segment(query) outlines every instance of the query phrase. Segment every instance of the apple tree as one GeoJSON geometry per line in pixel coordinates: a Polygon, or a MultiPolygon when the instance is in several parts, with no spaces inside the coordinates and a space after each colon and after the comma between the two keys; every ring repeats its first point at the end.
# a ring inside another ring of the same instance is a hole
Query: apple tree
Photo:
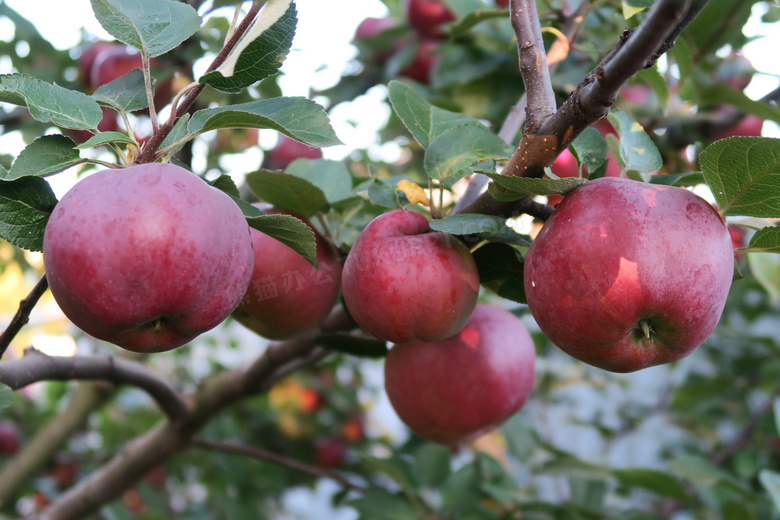
{"type": "Polygon", "coordinates": [[[388,14],[348,28],[322,24],[318,38],[349,30],[355,53],[336,82],[302,97],[285,93],[286,59],[310,2],[290,0],[239,2],[191,0],[90,0],[94,16],[113,40],[105,42],[85,33],[77,48],[62,50],[45,40],[32,21],[0,2],[0,23],[14,32],[0,40],[0,143],[21,143],[18,153],[0,152],[0,314],[0,518],[243,518],[478,519],[769,519],[780,515],[780,141],[767,137],[780,122],[775,78],[748,60],[756,25],[773,28],[780,16],[776,2],[752,0],[381,0],[388,14]],[[370,98],[387,114],[371,145],[345,150],[334,120],[370,98]]]}

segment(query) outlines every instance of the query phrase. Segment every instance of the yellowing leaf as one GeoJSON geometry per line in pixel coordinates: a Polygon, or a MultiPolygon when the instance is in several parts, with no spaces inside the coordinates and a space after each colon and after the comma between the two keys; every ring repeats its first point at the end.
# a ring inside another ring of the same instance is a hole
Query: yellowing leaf
{"type": "Polygon", "coordinates": [[[556,36],[556,40],[549,49],[547,56],[548,65],[554,64],[564,60],[567,56],[570,50],[570,47],[568,39],[560,30],[552,27],[547,27],[540,29],[544,32],[550,33],[556,36]]]}
{"type": "Polygon", "coordinates": [[[430,207],[430,201],[424,189],[415,183],[407,180],[402,180],[397,183],[396,191],[402,191],[409,201],[413,204],[419,203],[426,207],[430,207]]]}

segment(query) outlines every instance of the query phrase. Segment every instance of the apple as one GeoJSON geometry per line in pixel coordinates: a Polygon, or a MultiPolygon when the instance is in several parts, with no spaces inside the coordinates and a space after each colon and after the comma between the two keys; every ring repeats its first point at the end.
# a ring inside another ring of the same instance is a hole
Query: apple
{"type": "Polygon", "coordinates": [[[722,313],[733,275],[733,257],[731,239],[722,218],[710,204],[690,191],[680,188],[644,183],[626,179],[605,177],[588,182],[570,192],[547,221],[529,249],[524,264],[524,285],[529,308],[542,331],[553,343],[572,356],[591,365],[615,372],[630,372],[683,358],[704,342],[714,329],[722,313]]]}
{"type": "Polygon", "coordinates": [[[724,83],[734,89],[741,91],[745,89],[751,81],[755,71],[750,60],[740,53],[733,53],[723,60],[715,75],[714,81],[720,83],[724,83]]]}
{"type": "Polygon", "coordinates": [[[114,42],[103,41],[99,41],[83,49],[77,63],[77,67],[80,79],[85,85],[89,85],[90,83],[92,67],[97,56],[104,51],[122,46],[114,42]]]}
{"type": "Polygon", "coordinates": [[[441,39],[447,36],[439,27],[443,24],[455,21],[456,17],[446,4],[440,0],[405,0],[405,9],[406,17],[410,26],[416,30],[419,34],[427,38],[441,39]]]}
{"type": "Polygon", "coordinates": [[[356,30],[355,35],[355,40],[361,40],[372,39],[381,33],[398,25],[395,19],[391,17],[375,18],[377,17],[368,17],[361,21],[356,30]]]}
{"type": "MultiPolygon", "coordinates": [[[[250,229],[255,253],[255,261],[251,282],[240,304],[233,313],[233,317],[240,323],[264,337],[275,340],[290,338],[317,327],[327,318],[339,295],[342,269],[337,249],[316,230],[305,217],[286,211],[271,209],[265,213],[292,215],[306,223],[314,232],[316,241],[318,270],[291,248],[255,229],[250,229]]],[[[264,208],[258,203],[257,207],[264,208]]]]}
{"type": "Polygon", "coordinates": [[[263,165],[264,169],[277,170],[285,170],[290,163],[299,158],[312,159],[319,159],[323,157],[321,149],[309,146],[279,133],[279,138],[275,147],[266,153],[264,158],[263,165]]]}
{"type": "Polygon", "coordinates": [[[365,436],[365,431],[364,420],[362,416],[356,415],[347,420],[342,426],[342,436],[347,442],[354,443],[363,440],[365,436]]]}
{"type": "Polygon", "coordinates": [[[431,230],[427,219],[419,213],[396,210],[378,216],[359,234],[345,262],[342,283],[343,298],[349,311],[356,322],[364,331],[380,339],[398,343],[416,340],[425,341],[438,341],[458,333],[465,325],[476,304],[479,288],[479,279],[476,264],[470,252],[460,241],[448,234],[431,230]]]}
{"type": "Polygon", "coordinates": [[[18,428],[14,422],[10,420],[0,421],[0,455],[10,455],[16,453],[19,448],[19,432],[18,428]]]}
{"type": "Polygon", "coordinates": [[[439,46],[439,42],[434,40],[423,40],[419,42],[412,60],[401,69],[400,75],[406,77],[413,79],[418,82],[426,85],[430,83],[433,68],[438,58],[435,54],[435,52],[439,46]]]}
{"type": "Polygon", "coordinates": [[[757,137],[761,135],[764,121],[756,115],[748,114],[737,123],[734,127],[725,130],[717,134],[712,140],[718,140],[736,136],[753,136],[757,137]]]}
{"type": "Polygon", "coordinates": [[[345,461],[347,452],[345,443],[340,439],[332,437],[324,437],[316,441],[315,448],[315,455],[314,457],[315,465],[324,469],[334,469],[342,466],[345,461]]]}
{"type": "MultiPolygon", "coordinates": [[[[735,224],[729,224],[727,228],[732,241],[732,245],[733,249],[739,249],[745,247],[748,241],[747,238],[748,229],[742,226],[735,224]]],[[[744,253],[735,253],[735,259],[740,262],[744,257],[744,253]]]]}
{"type": "Polygon", "coordinates": [[[510,2],[510,0],[495,0],[496,5],[502,8],[505,8],[509,6],[510,2]]]}
{"type": "Polygon", "coordinates": [[[231,198],[183,168],[171,164],[151,163],[121,169],[100,171],[76,183],[57,204],[46,225],[43,248],[45,270],[52,294],[66,316],[86,333],[129,350],[144,353],[167,351],[185,344],[200,334],[215,327],[230,315],[240,301],[250,283],[254,261],[251,236],[242,212],[231,198]]]}
{"type": "Polygon", "coordinates": [[[524,405],[532,389],[534,378],[535,350],[532,338],[520,320],[507,310],[494,305],[477,305],[466,326],[458,334],[437,342],[412,342],[397,344],[391,348],[385,362],[385,388],[393,408],[406,425],[420,437],[445,445],[465,444],[497,427],[524,405]]]}
{"type": "MultiPolygon", "coordinates": [[[[573,154],[566,148],[557,158],[551,167],[551,171],[560,178],[569,178],[578,176],[578,166],[577,161],[573,154]]],[[[622,169],[614,157],[611,152],[607,152],[607,167],[604,177],[621,177],[622,169]]],[[[549,205],[555,207],[563,200],[563,196],[559,195],[547,195],[549,205]]],[[[587,169],[583,169],[582,176],[587,179],[588,176],[587,169]]]]}
{"type": "Polygon", "coordinates": [[[114,44],[100,50],[95,57],[90,70],[90,85],[95,89],[116,79],[128,73],[133,70],[142,68],[142,61],[141,54],[135,50],[120,44],[114,44]]]}

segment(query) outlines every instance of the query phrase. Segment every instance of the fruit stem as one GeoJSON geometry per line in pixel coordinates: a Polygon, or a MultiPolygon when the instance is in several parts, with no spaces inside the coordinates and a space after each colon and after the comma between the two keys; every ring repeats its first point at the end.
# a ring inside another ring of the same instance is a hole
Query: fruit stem
{"type": "Polygon", "coordinates": [[[648,321],[642,320],[641,319],[639,324],[646,340],[650,341],[651,339],[652,329],[648,321]]]}

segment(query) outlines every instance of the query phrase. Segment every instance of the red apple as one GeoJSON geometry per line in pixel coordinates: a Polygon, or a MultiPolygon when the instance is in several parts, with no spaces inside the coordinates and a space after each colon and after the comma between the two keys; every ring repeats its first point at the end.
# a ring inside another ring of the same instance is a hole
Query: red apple
{"type": "Polygon", "coordinates": [[[128,73],[133,70],[142,68],[142,58],[139,52],[124,45],[118,44],[113,45],[102,49],[95,57],[90,70],[90,85],[95,89],[116,79],[128,73]]]}
{"type": "Polygon", "coordinates": [[[707,202],[686,189],[606,177],[591,181],[570,192],[545,224],[528,251],[524,266],[525,288],[528,305],[542,332],[557,346],[579,360],[613,372],[628,372],[677,360],[689,354],[712,333],[722,312],[733,275],[733,256],[730,237],[723,220],[707,202]]]}
{"type": "Polygon", "coordinates": [[[286,339],[317,327],[327,318],[339,295],[342,269],[337,249],[312,227],[310,222],[302,216],[281,210],[266,210],[267,214],[291,214],[310,226],[315,233],[319,270],[315,270],[308,262],[292,249],[278,241],[254,229],[250,229],[255,253],[255,260],[252,280],[243,299],[233,314],[237,321],[268,339],[286,339]]]}
{"type": "Polygon", "coordinates": [[[16,453],[19,448],[19,432],[18,428],[14,422],[10,420],[0,421],[0,455],[4,454],[9,455],[16,453]]]}
{"type": "MultiPolygon", "coordinates": [[[[727,228],[732,241],[732,247],[736,249],[744,248],[747,244],[747,228],[736,224],[729,224],[727,228]]],[[[744,257],[744,253],[735,253],[735,259],[740,262],[744,257]]]]}
{"type": "Polygon", "coordinates": [[[397,26],[397,21],[391,17],[378,18],[372,17],[367,17],[359,24],[356,30],[355,35],[355,40],[371,39],[375,37],[379,34],[387,30],[397,26]]]}
{"type": "Polygon", "coordinates": [[[748,114],[743,118],[732,128],[723,131],[716,135],[712,140],[718,140],[736,136],[761,136],[764,121],[756,115],[748,114]]]}
{"type": "Polygon", "coordinates": [[[331,437],[324,437],[317,441],[315,447],[315,464],[319,467],[325,469],[335,469],[342,466],[345,462],[347,450],[343,441],[339,439],[331,437]]]}
{"type": "Polygon", "coordinates": [[[405,0],[405,12],[409,25],[424,37],[441,39],[447,36],[441,29],[440,25],[455,21],[456,17],[446,4],[440,0],[405,0]]]}
{"type": "Polygon", "coordinates": [[[394,410],[409,428],[419,436],[441,444],[449,445],[466,443],[498,426],[523,406],[532,389],[534,378],[535,352],[533,340],[522,322],[507,310],[496,306],[478,305],[467,324],[459,334],[438,342],[412,342],[394,345],[387,356],[385,364],[385,387],[394,410]]]}
{"type": "Polygon", "coordinates": [[[750,83],[755,72],[751,62],[742,53],[733,53],[723,61],[718,69],[714,79],[718,83],[724,83],[736,90],[744,90],[750,83]]]}
{"type": "MultiPolygon", "coordinates": [[[[577,159],[566,148],[558,157],[555,162],[551,167],[552,172],[559,177],[563,178],[578,177],[577,159]]],[[[614,157],[612,153],[607,151],[607,167],[604,177],[621,177],[622,169],[614,157]]],[[[547,197],[549,205],[556,207],[564,198],[560,195],[550,195],[547,197]]],[[[583,169],[583,177],[587,178],[588,174],[587,170],[583,169]]]]}
{"type": "Polygon", "coordinates": [[[111,49],[123,47],[122,45],[113,42],[99,41],[83,49],[81,55],[78,60],[78,67],[79,77],[82,83],[89,85],[91,81],[91,75],[92,67],[98,55],[102,52],[111,49]]]}
{"type": "Polygon", "coordinates": [[[510,3],[510,0],[495,0],[496,5],[503,8],[508,7],[510,3]]]}
{"type": "Polygon", "coordinates": [[[53,296],[67,317],[86,333],[132,351],[143,352],[162,352],[181,346],[225,320],[239,303],[251,280],[254,258],[248,226],[242,212],[231,198],[183,168],[171,164],[151,163],[123,169],[98,172],[79,181],[57,204],[45,229],[43,251],[47,278],[53,296]]]}
{"type": "Polygon", "coordinates": [[[406,77],[413,79],[418,82],[426,85],[430,83],[433,68],[438,58],[435,53],[440,43],[434,40],[421,40],[416,50],[413,59],[401,69],[400,75],[406,77]]]}
{"type": "Polygon", "coordinates": [[[479,279],[476,264],[468,249],[460,242],[448,234],[430,230],[428,220],[419,213],[396,210],[381,215],[370,222],[357,238],[345,262],[342,285],[343,296],[348,309],[354,319],[363,330],[380,339],[398,343],[416,340],[425,341],[438,341],[458,333],[465,325],[476,304],[479,288],[479,279]]]}
{"type": "Polygon", "coordinates": [[[644,84],[639,84],[637,85],[629,85],[625,86],[620,90],[619,95],[620,98],[631,103],[644,106],[647,102],[647,99],[652,91],[650,87],[644,84]]]}
{"type": "Polygon", "coordinates": [[[280,133],[279,138],[275,147],[266,153],[263,162],[263,167],[272,170],[285,170],[290,163],[299,158],[314,159],[318,159],[323,157],[321,149],[309,146],[294,140],[280,133]]]}

